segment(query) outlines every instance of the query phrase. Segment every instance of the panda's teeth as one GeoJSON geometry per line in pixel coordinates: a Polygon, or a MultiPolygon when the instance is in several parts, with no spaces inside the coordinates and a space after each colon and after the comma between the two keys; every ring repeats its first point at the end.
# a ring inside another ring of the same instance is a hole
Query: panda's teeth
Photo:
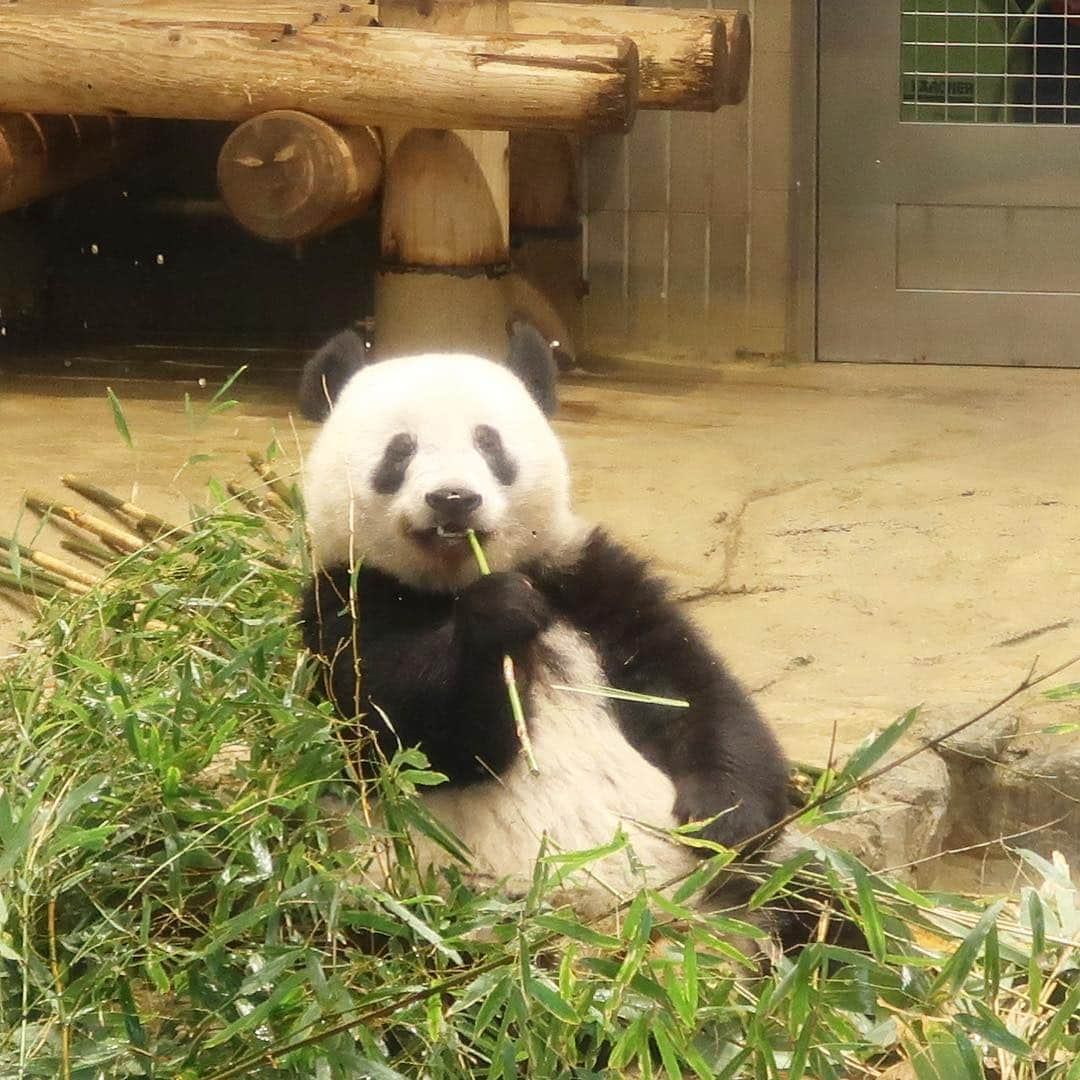
{"type": "Polygon", "coordinates": [[[436,528],[437,535],[442,538],[453,539],[460,539],[465,536],[465,532],[461,530],[455,530],[443,525],[438,525],[436,528]]]}

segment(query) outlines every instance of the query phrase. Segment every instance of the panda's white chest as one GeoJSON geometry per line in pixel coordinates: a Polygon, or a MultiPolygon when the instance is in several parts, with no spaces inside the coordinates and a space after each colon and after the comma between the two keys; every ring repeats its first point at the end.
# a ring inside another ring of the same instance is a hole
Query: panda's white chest
{"type": "MultiPolygon", "coordinates": [[[[515,894],[528,890],[538,852],[578,851],[608,844],[621,830],[628,838],[628,847],[591,864],[563,890],[576,906],[591,909],[689,871],[696,861],[692,851],[664,834],[676,824],[673,812],[675,793],[671,780],[639,754],[623,736],[606,700],[553,688],[556,679],[566,685],[595,686],[603,681],[593,649],[580,635],[566,626],[556,626],[545,635],[545,644],[557,659],[558,672],[540,673],[531,694],[529,723],[539,774],[530,774],[523,757],[499,778],[460,789],[437,789],[423,797],[430,811],[465,843],[474,857],[469,876],[479,884],[501,883],[515,894]]],[[[417,852],[423,862],[437,864],[447,862],[445,851],[420,838],[417,852]]]]}

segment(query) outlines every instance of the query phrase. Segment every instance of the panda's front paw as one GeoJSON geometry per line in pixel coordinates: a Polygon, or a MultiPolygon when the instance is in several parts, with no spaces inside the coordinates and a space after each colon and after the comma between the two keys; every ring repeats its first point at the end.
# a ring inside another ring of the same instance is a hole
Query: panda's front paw
{"type": "Polygon", "coordinates": [[[482,650],[491,649],[506,652],[529,643],[552,623],[552,613],[544,597],[523,574],[512,572],[499,572],[481,578],[461,593],[456,606],[457,622],[467,647],[482,650]]]}

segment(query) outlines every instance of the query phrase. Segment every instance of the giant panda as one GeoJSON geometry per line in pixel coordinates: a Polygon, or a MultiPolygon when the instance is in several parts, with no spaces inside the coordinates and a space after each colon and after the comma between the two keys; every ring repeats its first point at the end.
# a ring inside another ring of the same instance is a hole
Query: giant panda
{"type": "MultiPolygon", "coordinates": [[[[343,372],[340,342],[314,356],[301,379],[301,409],[323,423],[307,456],[303,488],[315,571],[304,595],[301,615],[305,646],[325,663],[326,689],[344,719],[360,717],[385,753],[417,744],[447,782],[422,796],[430,812],[466,845],[471,857],[461,876],[480,886],[499,884],[514,896],[528,891],[538,853],[599,848],[622,829],[632,850],[613,853],[565,884],[560,896],[592,918],[644,886],[657,887],[688,874],[701,858],[693,847],[671,837],[674,828],[703,821],[702,837],[730,847],[767,836],[788,811],[789,771],[779,745],[755,707],[703,636],[678,608],[649,564],[573,513],[567,460],[549,420],[555,406],[555,366],[544,342],[527,324],[517,323],[505,364],[461,354],[414,355],[374,361],[354,350],[343,372]],[[512,656],[539,771],[529,772],[515,728],[503,675],[503,655],[512,656]],[[599,686],[689,701],[682,709],[573,692],[599,686]],[[493,573],[481,577],[466,531],[479,537],[493,573]]],[[[417,835],[417,856],[436,868],[454,860],[443,848],[417,835]]]]}

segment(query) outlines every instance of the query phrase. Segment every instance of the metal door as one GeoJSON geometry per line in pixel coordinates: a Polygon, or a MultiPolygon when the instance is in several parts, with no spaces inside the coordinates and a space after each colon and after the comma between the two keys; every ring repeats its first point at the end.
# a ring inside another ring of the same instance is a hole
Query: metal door
{"type": "Polygon", "coordinates": [[[1079,0],[820,0],[818,194],[818,357],[825,360],[1080,366],[1080,126],[1080,22],[1079,0]]]}

